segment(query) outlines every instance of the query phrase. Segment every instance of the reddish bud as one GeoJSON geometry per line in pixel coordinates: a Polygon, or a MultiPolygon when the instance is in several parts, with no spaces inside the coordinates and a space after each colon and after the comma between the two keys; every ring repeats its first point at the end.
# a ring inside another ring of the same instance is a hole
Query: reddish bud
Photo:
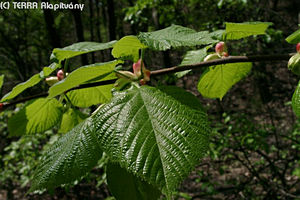
{"type": "Polygon", "coordinates": [[[223,52],[227,52],[227,48],[225,43],[223,42],[219,42],[215,47],[215,52],[219,54],[222,54],[223,52]]]}
{"type": "Polygon", "coordinates": [[[138,82],[140,82],[140,85],[145,85],[146,83],[147,82],[143,79],[142,79],[138,82]]]}
{"type": "Polygon", "coordinates": [[[147,82],[148,81],[150,81],[150,77],[151,73],[149,70],[145,69],[143,71],[144,76],[144,80],[147,82]]]}
{"type": "Polygon", "coordinates": [[[63,70],[59,70],[57,73],[57,77],[60,82],[63,78],[64,80],[64,71],[63,70]]]}
{"type": "Polygon", "coordinates": [[[226,52],[223,52],[223,57],[228,57],[230,55],[226,52]]]}
{"type": "Polygon", "coordinates": [[[297,43],[296,48],[297,52],[300,53],[300,43],[297,43]]]}
{"type": "Polygon", "coordinates": [[[141,68],[142,62],[140,58],[138,61],[139,62],[134,63],[133,66],[133,70],[134,74],[138,76],[138,77],[141,76],[141,68]]]}
{"type": "Polygon", "coordinates": [[[4,107],[3,103],[0,103],[0,113],[3,109],[3,105],[4,107]]]}

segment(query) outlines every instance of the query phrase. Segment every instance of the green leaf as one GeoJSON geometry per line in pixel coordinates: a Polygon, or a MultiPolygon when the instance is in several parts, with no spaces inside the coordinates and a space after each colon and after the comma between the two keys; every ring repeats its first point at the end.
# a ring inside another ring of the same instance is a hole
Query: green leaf
{"type": "Polygon", "coordinates": [[[98,78],[98,81],[110,80],[115,78],[115,75],[112,73],[115,68],[116,65],[122,63],[122,61],[117,60],[104,63],[98,63],[81,67],[77,69],[68,75],[66,78],[59,82],[53,85],[49,90],[49,96],[50,98],[60,94],[70,89],[88,81],[93,79],[98,78]]]}
{"type": "Polygon", "coordinates": [[[187,46],[206,45],[211,44],[217,42],[217,41],[212,39],[208,31],[196,32],[195,30],[177,25],[173,25],[169,27],[164,29],[152,32],[143,32],[138,35],[139,40],[144,44],[150,48],[154,49],[155,50],[166,50],[171,48],[172,46],[173,48],[187,46]]]}
{"type": "Polygon", "coordinates": [[[225,23],[226,27],[225,32],[225,39],[230,40],[236,40],[247,37],[255,35],[259,35],[266,34],[265,32],[268,27],[268,26],[272,25],[272,23],[266,22],[246,22],[244,23],[225,23]]]}
{"type": "MultiPolygon", "coordinates": [[[[201,49],[197,50],[188,51],[184,57],[181,63],[181,65],[188,65],[198,63],[203,61],[207,54],[207,49],[210,48],[210,45],[201,49]]],[[[184,76],[192,70],[184,70],[186,71],[176,72],[175,75],[179,78],[180,78],[184,76]]]]}
{"type": "Polygon", "coordinates": [[[40,76],[40,74],[34,74],[30,79],[25,82],[23,82],[14,87],[11,92],[7,93],[0,101],[0,102],[4,102],[12,99],[21,93],[26,89],[32,87],[41,81],[43,79],[40,76]]]}
{"type": "Polygon", "coordinates": [[[292,100],[292,106],[293,110],[297,117],[300,117],[300,80],[298,84],[298,85],[293,95],[292,100]]]}
{"type": "Polygon", "coordinates": [[[62,104],[55,99],[41,98],[31,102],[22,109],[8,120],[8,129],[10,133],[10,136],[19,136],[25,134],[29,134],[42,133],[55,125],[60,121],[62,114],[62,104]]]}
{"type": "Polygon", "coordinates": [[[136,36],[126,36],[122,38],[121,38],[114,46],[112,50],[112,54],[115,58],[119,58],[123,57],[125,58],[129,58],[135,62],[137,62],[139,58],[139,50],[142,49],[147,48],[147,46],[146,46],[140,42],[136,36]]]}
{"type": "Polygon", "coordinates": [[[112,48],[116,41],[112,41],[107,43],[87,42],[82,42],[76,43],[66,47],[62,48],[55,48],[52,53],[50,60],[56,59],[60,61],[66,59],[67,59],[80,55],[96,51],[112,48]]]}
{"type": "Polygon", "coordinates": [[[110,85],[106,85],[88,88],[80,89],[71,91],[67,94],[73,105],[79,107],[90,107],[90,106],[108,102],[111,98],[112,97],[111,92],[112,89],[114,85],[112,84],[108,84],[110,85]]]}
{"type": "Polygon", "coordinates": [[[142,86],[139,88],[134,87],[122,92],[116,92],[110,103],[103,105],[96,113],[94,119],[99,140],[104,151],[109,155],[111,160],[118,163],[130,172],[162,190],[169,197],[178,185],[190,172],[198,163],[200,158],[206,153],[208,147],[210,131],[211,132],[205,112],[191,108],[185,105],[158,89],[147,86],[142,86]]]}
{"type": "Polygon", "coordinates": [[[83,176],[96,165],[98,161],[102,156],[102,152],[97,141],[97,137],[93,131],[93,123],[90,117],[83,122],[79,124],[73,129],[69,132],[64,135],[55,142],[50,148],[50,149],[43,154],[42,158],[35,171],[31,186],[29,192],[46,188],[51,189],[62,184],[70,183],[81,178],[83,176]]]}
{"type": "Polygon", "coordinates": [[[4,79],[4,75],[0,75],[0,92],[1,90],[1,89],[3,85],[4,79]]]}
{"type": "Polygon", "coordinates": [[[127,171],[126,169],[122,168],[117,164],[113,163],[108,163],[106,170],[108,187],[113,195],[117,200],[157,200],[160,196],[160,191],[153,186],[144,181],[141,180],[132,174],[127,171]]]}
{"type": "Polygon", "coordinates": [[[61,64],[57,63],[52,63],[50,66],[46,67],[44,67],[42,71],[40,73],[40,77],[43,78],[48,77],[51,73],[55,71],[56,69],[61,68],[61,64]]]}
{"type": "Polygon", "coordinates": [[[158,89],[175,99],[181,103],[193,109],[200,110],[200,111],[203,110],[203,107],[200,101],[197,97],[183,89],[175,86],[164,86],[166,85],[158,87],[158,89]]]}
{"type": "Polygon", "coordinates": [[[84,119],[88,117],[88,116],[82,113],[78,110],[71,108],[70,108],[63,114],[61,123],[59,131],[61,133],[66,133],[76,126],[78,124],[84,120],[84,119]]]}
{"type": "Polygon", "coordinates": [[[286,40],[287,42],[293,44],[298,44],[296,43],[300,42],[300,29],[296,31],[287,37],[286,40]]]}
{"type": "Polygon", "coordinates": [[[213,39],[220,40],[224,40],[225,30],[219,29],[221,30],[217,30],[215,31],[210,33],[210,35],[213,39]]]}
{"type": "Polygon", "coordinates": [[[208,71],[204,74],[202,76],[198,84],[198,89],[202,96],[209,98],[218,98],[222,99],[223,97],[232,86],[239,81],[244,77],[250,72],[252,67],[252,63],[230,63],[230,64],[211,66],[208,71]]]}

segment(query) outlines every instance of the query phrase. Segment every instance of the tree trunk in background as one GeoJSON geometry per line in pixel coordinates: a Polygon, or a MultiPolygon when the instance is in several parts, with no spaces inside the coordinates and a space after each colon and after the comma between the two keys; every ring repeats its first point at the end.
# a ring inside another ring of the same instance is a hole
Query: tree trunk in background
{"type": "Polygon", "coordinates": [[[111,40],[115,40],[116,38],[116,21],[114,6],[114,1],[112,0],[107,0],[107,6],[108,18],[109,34],[109,38],[110,42],[111,40]]]}
{"type": "MultiPolygon", "coordinates": [[[[84,41],[84,35],[83,26],[81,18],[81,11],[76,9],[75,9],[71,10],[71,11],[74,18],[76,30],[77,37],[77,41],[80,42],[84,41]]],[[[87,55],[83,54],[81,57],[82,63],[83,65],[87,65],[88,63],[87,55]]],[[[78,0],[72,0],[71,2],[74,4],[78,4],[79,3],[78,0]]]]}
{"type": "MultiPolygon", "coordinates": [[[[92,0],[89,0],[89,7],[90,11],[89,9],[90,13],[89,12],[90,16],[90,20],[89,18],[90,22],[90,41],[94,41],[94,17],[93,4],[92,0]]],[[[92,63],[95,63],[95,56],[94,52],[91,53],[92,59],[92,63]]]]}
{"type": "MultiPolygon", "coordinates": [[[[97,12],[96,19],[96,33],[98,42],[102,42],[101,31],[100,32],[101,27],[100,26],[100,22],[101,16],[99,6],[99,0],[96,0],[96,14],[97,12]]],[[[98,52],[100,53],[100,60],[103,61],[104,57],[103,51],[98,52]]]]}
{"type": "MultiPolygon", "coordinates": [[[[60,37],[55,27],[54,20],[52,13],[52,11],[47,9],[43,9],[44,17],[48,33],[49,41],[50,39],[50,45],[53,47],[51,48],[56,48],[61,47],[61,42],[60,37]]],[[[48,2],[47,0],[43,0],[43,2],[48,2]]]]}

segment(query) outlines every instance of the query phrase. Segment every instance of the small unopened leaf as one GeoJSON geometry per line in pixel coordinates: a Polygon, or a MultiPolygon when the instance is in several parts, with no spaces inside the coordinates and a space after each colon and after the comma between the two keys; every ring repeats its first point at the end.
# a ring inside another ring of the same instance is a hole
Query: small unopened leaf
{"type": "Polygon", "coordinates": [[[225,23],[226,27],[225,32],[225,39],[230,40],[236,40],[247,37],[255,35],[258,35],[267,34],[265,33],[266,29],[273,23],[267,22],[255,22],[235,23],[227,23],[229,22],[225,23]]]}
{"type": "Polygon", "coordinates": [[[286,40],[287,42],[292,44],[296,44],[300,42],[300,29],[296,31],[287,37],[286,40]]]}
{"type": "Polygon", "coordinates": [[[139,50],[142,49],[146,48],[148,47],[143,44],[142,44],[136,36],[126,36],[122,38],[114,45],[114,46],[112,50],[112,55],[116,58],[118,58],[123,57],[132,59],[135,62],[137,62],[139,58],[139,50]]]}
{"type": "Polygon", "coordinates": [[[109,163],[106,167],[107,180],[108,186],[110,190],[114,197],[118,200],[157,200],[160,196],[160,191],[156,188],[150,184],[146,182],[141,180],[137,177],[130,173],[125,169],[120,167],[118,164],[113,163],[109,163]]]}
{"type": "Polygon", "coordinates": [[[144,44],[150,48],[154,49],[155,50],[166,50],[171,48],[172,46],[173,48],[187,46],[206,45],[211,44],[217,42],[217,41],[212,39],[208,31],[196,32],[195,30],[177,25],[173,25],[169,27],[164,29],[152,32],[143,32],[138,35],[139,40],[144,44]]]}
{"type": "Polygon", "coordinates": [[[47,130],[51,128],[59,122],[61,118],[62,114],[62,104],[55,99],[41,98],[30,103],[14,115],[8,120],[8,129],[11,136],[19,136],[25,134],[29,134],[42,133],[47,130]]]}
{"type": "Polygon", "coordinates": [[[209,141],[210,129],[205,112],[201,109],[194,109],[178,101],[174,98],[158,89],[147,86],[142,86],[139,88],[134,87],[122,92],[115,92],[111,102],[100,107],[93,118],[96,125],[96,132],[102,148],[109,156],[112,162],[117,162],[130,172],[151,184],[159,188],[169,197],[179,184],[191,171],[198,163],[200,158],[206,153],[209,141]]]}
{"type": "Polygon", "coordinates": [[[99,145],[97,141],[97,137],[93,131],[93,124],[90,117],[83,122],[79,124],[69,132],[64,135],[56,142],[51,146],[49,150],[44,153],[40,162],[35,171],[31,186],[29,192],[46,188],[47,189],[52,189],[63,184],[70,183],[76,180],[78,180],[83,176],[96,165],[98,161],[102,156],[102,152],[99,145]]]}
{"type": "Polygon", "coordinates": [[[299,81],[298,85],[293,95],[292,100],[292,106],[293,110],[298,118],[299,116],[300,118],[300,81],[299,81]]]}
{"type": "Polygon", "coordinates": [[[115,77],[114,73],[112,73],[114,70],[116,65],[122,63],[122,61],[116,60],[117,61],[112,61],[104,63],[98,63],[81,67],[77,69],[68,75],[66,78],[59,82],[53,85],[49,90],[49,96],[50,98],[60,94],[68,90],[81,84],[96,78],[98,78],[98,81],[110,80],[115,78],[115,77]]]}
{"type": "Polygon", "coordinates": [[[82,42],[76,43],[66,47],[62,48],[56,48],[53,50],[50,60],[55,59],[55,58],[60,61],[66,59],[67,59],[80,55],[96,51],[112,48],[116,41],[112,41],[107,43],[87,42],[82,42]]]}
{"type": "Polygon", "coordinates": [[[209,98],[217,98],[222,99],[223,97],[232,86],[239,81],[244,77],[251,71],[252,63],[231,63],[229,64],[213,66],[210,67],[207,72],[202,75],[198,84],[198,89],[202,96],[209,98]]]}

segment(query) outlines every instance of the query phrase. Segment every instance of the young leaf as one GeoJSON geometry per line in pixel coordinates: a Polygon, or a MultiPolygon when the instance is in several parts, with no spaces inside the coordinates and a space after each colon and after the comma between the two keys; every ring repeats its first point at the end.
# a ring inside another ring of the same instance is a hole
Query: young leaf
{"type": "Polygon", "coordinates": [[[140,42],[136,36],[126,36],[122,38],[121,38],[114,46],[112,50],[112,54],[115,58],[119,58],[123,57],[127,58],[129,57],[132,61],[137,62],[139,58],[139,50],[142,49],[147,48],[147,46],[146,46],[140,42]]]}
{"type": "Polygon", "coordinates": [[[196,32],[195,30],[177,25],[173,25],[169,27],[164,29],[152,32],[143,32],[138,35],[138,39],[144,44],[150,48],[154,49],[155,50],[166,50],[171,48],[171,47],[175,48],[178,47],[187,46],[206,45],[211,44],[217,42],[217,41],[212,39],[208,31],[196,32]]]}
{"type": "Polygon", "coordinates": [[[0,101],[0,102],[4,102],[12,99],[21,93],[26,89],[32,87],[41,81],[43,79],[40,76],[40,74],[35,74],[29,79],[25,82],[23,82],[14,87],[11,92],[8,93],[4,96],[2,98],[0,101]]]}
{"type": "Polygon", "coordinates": [[[4,79],[4,75],[0,75],[0,92],[3,84],[4,79]]]}
{"type": "Polygon", "coordinates": [[[53,85],[49,90],[49,96],[50,98],[60,94],[74,87],[86,82],[90,80],[98,77],[98,81],[110,80],[115,78],[114,74],[112,73],[115,68],[116,65],[122,63],[122,61],[117,60],[104,63],[98,63],[81,67],[77,69],[68,75],[66,78],[59,82],[53,85]]]}
{"type": "Polygon", "coordinates": [[[82,113],[78,110],[71,108],[70,108],[63,114],[59,131],[61,133],[66,133],[76,126],[78,124],[84,120],[84,119],[88,117],[88,116],[82,113]]]}
{"type": "Polygon", "coordinates": [[[111,98],[111,91],[113,87],[113,83],[108,85],[99,86],[95,87],[87,88],[76,90],[71,91],[67,94],[73,105],[79,107],[90,107],[90,106],[108,102],[111,98]]]}
{"type": "Polygon", "coordinates": [[[25,134],[43,133],[45,131],[49,129],[55,125],[60,121],[62,114],[62,104],[55,99],[41,98],[31,102],[22,109],[8,120],[8,129],[11,136],[19,136],[25,134]]]}
{"type": "Polygon", "coordinates": [[[107,180],[108,186],[111,192],[116,199],[121,200],[156,200],[159,198],[161,193],[158,189],[144,181],[141,180],[132,174],[127,171],[126,169],[122,168],[117,164],[113,163],[108,163],[106,167],[107,180]]]}
{"type": "Polygon", "coordinates": [[[139,88],[134,87],[122,92],[116,92],[110,103],[103,105],[97,112],[94,117],[94,122],[96,125],[96,133],[103,149],[110,157],[113,162],[117,162],[132,173],[137,176],[159,188],[170,197],[171,193],[198,163],[200,158],[206,153],[209,141],[210,129],[206,114],[201,110],[193,109],[185,105],[158,89],[147,86],[142,86],[139,88]]]}
{"type": "Polygon", "coordinates": [[[112,48],[116,41],[112,41],[107,43],[87,42],[82,42],[76,43],[66,47],[62,48],[56,48],[54,49],[50,58],[50,60],[56,59],[60,61],[66,59],[67,59],[80,55],[96,51],[112,48]]]}
{"type": "Polygon", "coordinates": [[[296,31],[287,37],[286,40],[287,42],[293,44],[298,44],[296,43],[300,42],[300,29],[296,31]]]}
{"type": "Polygon", "coordinates": [[[246,22],[244,23],[225,23],[226,27],[225,32],[225,39],[230,40],[236,40],[247,37],[255,35],[260,35],[265,34],[266,29],[271,25],[273,24],[269,22],[246,22]]]}
{"type": "Polygon", "coordinates": [[[69,132],[64,135],[60,138],[51,146],[49,150],[44,153],[42,158],[34,173],[34,175],[31,186],[29,192],[45,188],[50,189],[79,179],[95,166],[102,155],[102,152],[97,141],[97,137],[93,131],[93,123],[90,117],[83,122],[79,124],[73,129],[69,132]]]}
{"type": "Polygon", "coordinates": [[[217,98],[222,99],[223,97],[232,86],[239,81],[244,77],[250,72],[252,67],[252,63],[230,63],[230,64],[211,66],[207,72],[202,75],[199,81],[198,85],[198,89],[202,96],[209,98],[217,98]]]}
{"type": "Polygon", "coordinates": [[[300,118],[300,81],[299,81],[298,85],[293,95],[292,100],[292,106],[293,110],[298,118],[299,116],[300,118]]]}

